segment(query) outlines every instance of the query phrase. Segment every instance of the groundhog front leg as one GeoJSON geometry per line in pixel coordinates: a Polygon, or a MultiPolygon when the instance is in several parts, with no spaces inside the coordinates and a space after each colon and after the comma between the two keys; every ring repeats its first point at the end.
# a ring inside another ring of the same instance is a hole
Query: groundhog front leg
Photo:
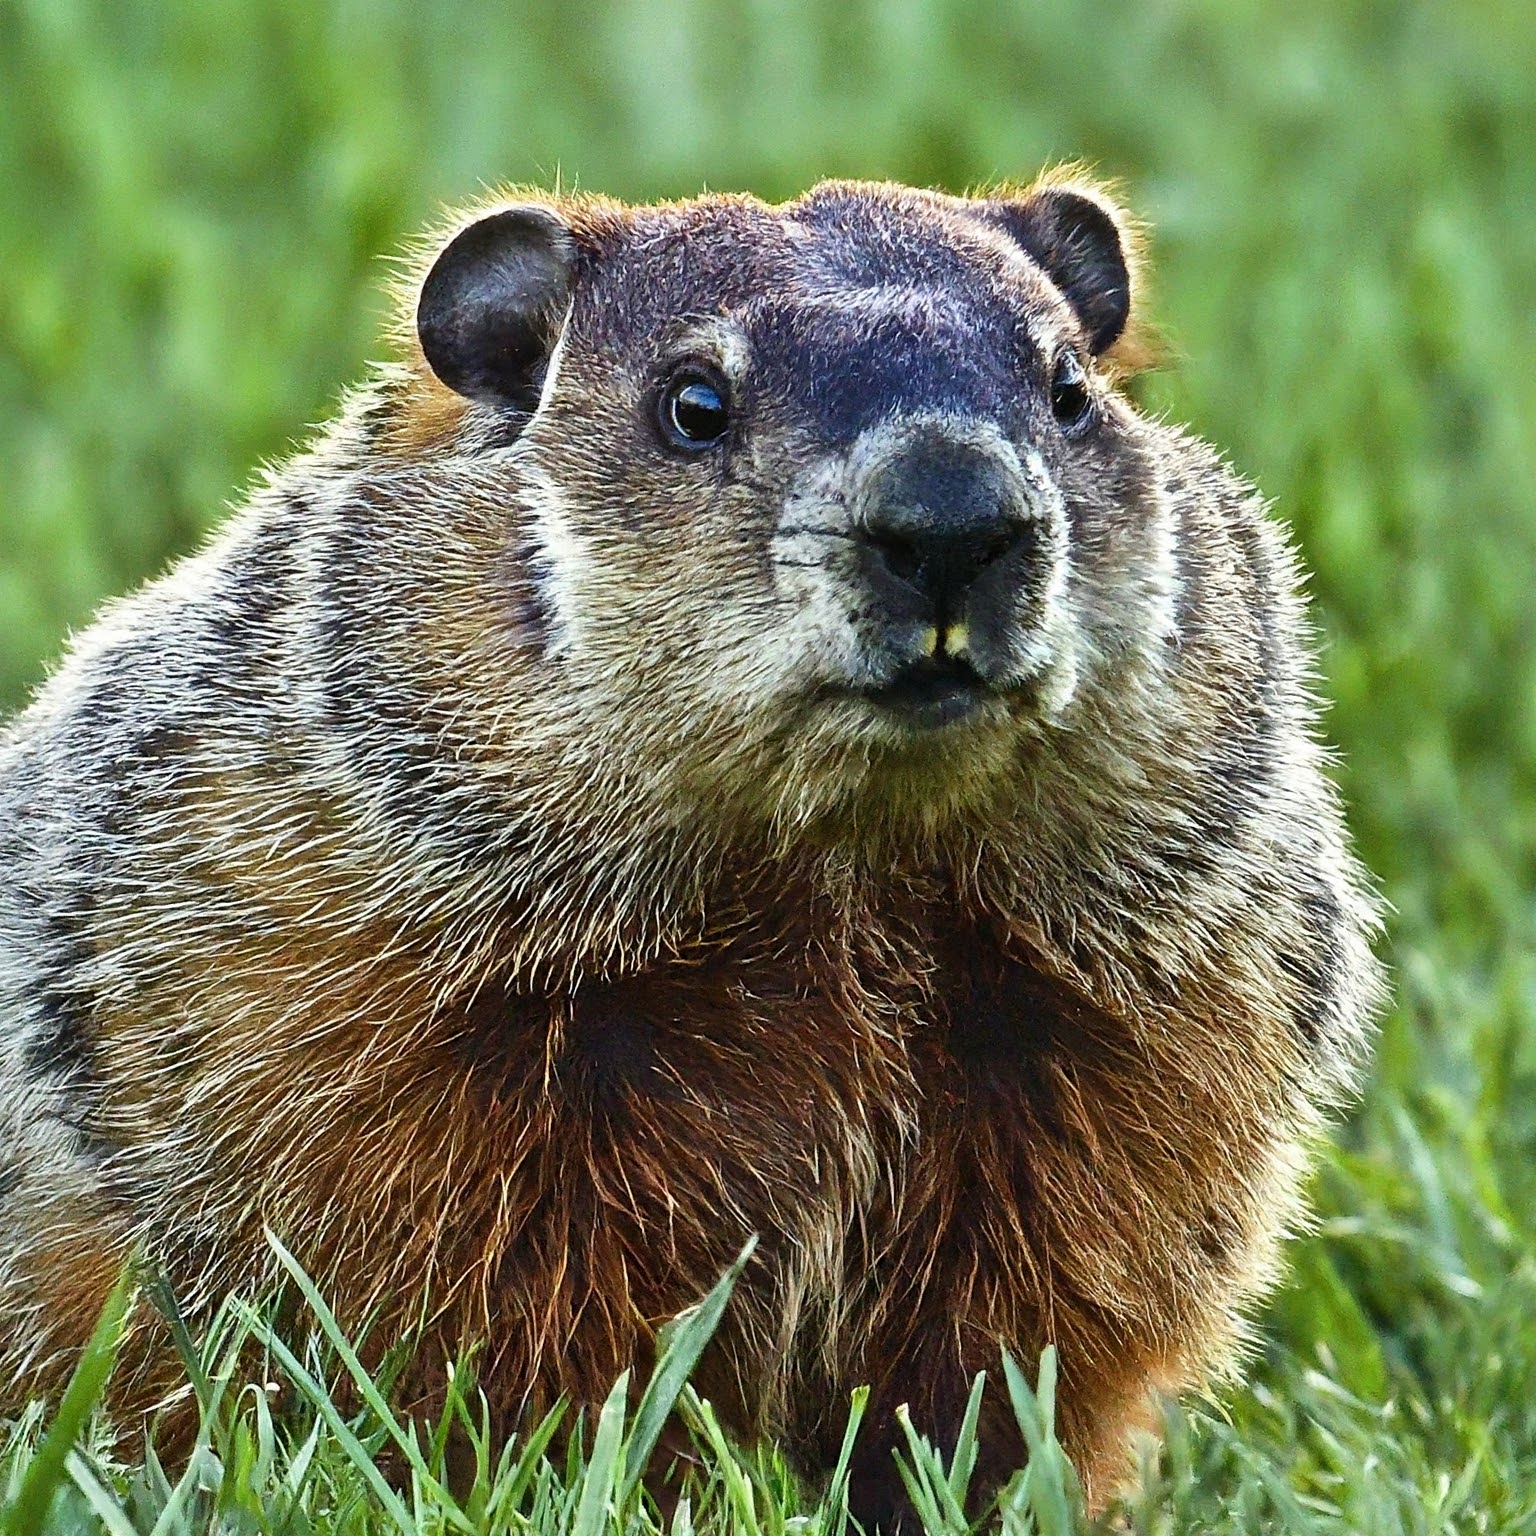
{"type": "MultiPolygon", "coordinates": [[[[1090,1510],[1100,1508],[1130,1466],[1126,1453],[1131,1432],[1155,1423],[1155,1391],[1166,1379],[1165,1364],[1150,1341],[1122,1320],[1087,1313],[1053,1318],[1042,1275],[1029,1273],[1022,1252],[1004,1253],[967,1221],[932,1232],[935,1270],[920,1298],[893,1291],[883,1317],[883,1336],[870,1352],[880,1361],[868,1371],[872,1399],[851,1474],[849,1507],[866,1531],[891,1536],[919,1529],[894,1456],[911,1459],[897,1412],[904,1406],[915,1429],[952,1457],[976,1374],[987,1373],[977,1433],[978,1451],[967,1514],[978,1519],[988,1500],[1025,1464],[1028,1451],[1007,1394],[1001,1353],[1007,1349],[1032,1381],[1044,1345],[1055,1344],[1060,1357],[1056,1430],[1084,1485],[1090,1510]]],[[[982,1222],[1008,1218],[1004,1203],[987,1194],[982,1222]]]]}
{"type": "MultiPolygon", "coordinates": [[[[1202,1059],[1202,1030],[1151,1032],[1101,1011],[1028,968],[977,945],[987,960],[957,964],[933,1033],[917,1043],[916,1077],[923,1090],[918,1148],[902,1169],[885,1242],[872,1238],[865,1282],[874,1293],[864,1354],[850,1375],[871,1385],[870,1418],[851,1484],[854,1512],[869,1530],[902,1531],[912,1519],[891,1448],[903,1445],[896,1409],[907,1404],[913,1424],[947,1452],[953,1449],[976,1372],[987,1371],[973,1496],[980,1505],[1022,1464],[1026,1451],[1003,1385],[1001,1351],[1008,1350],[1032,1378],[1044,1346],[1058,1350],[1057,1432],[1082,1480],[1090,1509],[1101,1508],[1128,1472],[1131,1432],[1156,1423],[1157,1394],[1200,1381],[1233,1347],[1239,1307],[1267,1276],[1275,1229],[1286,1219],[1295,1164],[1276,1052],[1259,1041],[1217,1063],[1202,1059]]],[[[1230,1037],[1244,1026],[1235,1012],[1222,1021],[1230,1037]]]]}

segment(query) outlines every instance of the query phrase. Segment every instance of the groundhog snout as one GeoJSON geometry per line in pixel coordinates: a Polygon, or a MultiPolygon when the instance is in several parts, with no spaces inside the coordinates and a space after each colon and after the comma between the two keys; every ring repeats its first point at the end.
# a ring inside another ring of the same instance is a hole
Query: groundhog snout
{"type": "Polygon", "coordinates": [[[1026,502],[1020,478],[997,455],[969,444],[939,438],[920,441],[889,457],[869,479],[855,532],[862,573],[879,611],[896,628],[941,642],[974,619],[984,619],[1011,598],[1038,542],[1038,521],[1026,502]]]}
{"type": "Polygon", "coordinates": [[[1006,435],[989,421],[922,420],[873,428],[852,450],[848,518],[839,535],[848,554],[837,562],[854,645],[846,688],[890,717],[923,729],[971,718],[991,699],[1020,697],[1051,659],[1045,628],[1047,594],[1062,558],[1061,501],[1045,478],[1030,475],[1006,435]]]}

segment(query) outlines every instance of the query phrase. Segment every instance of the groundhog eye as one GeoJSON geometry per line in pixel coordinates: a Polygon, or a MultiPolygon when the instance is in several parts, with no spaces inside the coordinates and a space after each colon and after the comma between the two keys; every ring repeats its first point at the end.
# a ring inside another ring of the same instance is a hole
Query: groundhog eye
{"type": "Polygon", "coordinates": [[[695,366],[678,371],[665,385],[658,404],[658,416],[663,442],[676,451],[696,452],[710,447],[724,436],[729,426],[725,381],[712,371],[695,366]]]}
{"type": "Polygon", "coordinates": [[[1087,430],[1094,420],[1094,403],[1083,368],[1074,352],[1065,349],[1057,360],[1050,385],[1051,408],[1055,419],[1068,436],[1076,436],[1087,430]]]}

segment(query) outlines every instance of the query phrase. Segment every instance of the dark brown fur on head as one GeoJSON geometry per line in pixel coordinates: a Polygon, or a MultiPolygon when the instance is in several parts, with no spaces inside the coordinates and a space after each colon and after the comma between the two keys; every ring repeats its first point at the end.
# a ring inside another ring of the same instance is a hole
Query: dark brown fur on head
{"type": "MultiPolygon", "coordinates": [[[[375,1315],[381,1340],[427,1319],[420,1400],[441,1357],[482,1339],[484,1387],[503,1427],[563,1394],[590,1405],[756,1233],[761,1240],[700,1379],[739,1432],[779,1435],[812,1475],[835,1455],[848,1391],[873,1386],[870,1426],[854,1472],[857,1512],[894,1530],[904,1507],[890,1452],[899,1404],[939,1439],[955,1434],[972,1373],[1059,1346],[1063,1437],[1101,1503],[1158,1391],[1198,1384],[1227,1368],[1299,1206],[1298,1179],[1324,1112],[1348,1090],[1380,983],[1366,943],[1374,919],[1315,737],[1308,634],[1293,555],[1257,496],[1194,438],[1140,416],[1115,386],[1139,355],[1134,228],[1102,190],[1071,174],[963,198],[881,184],[829,182],[778,208],[735,195],[647,208],[522,192],[472,211],[432,240],[410,282],[404,353],[309,452],[275,474],[213,546],[93,628],[5,742],[0,778],[0,994],[15,1044],[0,1039],[1,1306],[0,1361],[21,1383],[56,1384],[120,1255],[141,1242],[196,1314],[269,1273],[262,1224],[279,1231],[353,1324],[375,1315]]],[[[1003,1401],[985,1400],[981,1483],[995,1486],[1023,1453],[1003,1401]]],[[[136,1336],[143,1393],[163,1379],[168,1353],[149,1327],[136,1336]]]]}

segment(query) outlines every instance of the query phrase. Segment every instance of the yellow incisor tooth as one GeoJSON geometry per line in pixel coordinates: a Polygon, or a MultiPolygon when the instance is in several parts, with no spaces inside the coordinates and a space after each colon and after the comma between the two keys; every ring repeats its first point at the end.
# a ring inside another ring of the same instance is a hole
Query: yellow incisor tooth
{"type": "Polygon", "coordinates": [[[964,655],[968,645],[968,633],[967,626],[963,623],[958,623],[947,628],[945,636],[945,650],[947,655],[954,657],[960,657],[964,655]]]}
{"type": "Polygon", "coordinates": [[[933,627],[928,627],[923,631],[921,641],[922,654],[926,657],[931,657],[935,654],[938,644],[938,630],[933,627]]]}

